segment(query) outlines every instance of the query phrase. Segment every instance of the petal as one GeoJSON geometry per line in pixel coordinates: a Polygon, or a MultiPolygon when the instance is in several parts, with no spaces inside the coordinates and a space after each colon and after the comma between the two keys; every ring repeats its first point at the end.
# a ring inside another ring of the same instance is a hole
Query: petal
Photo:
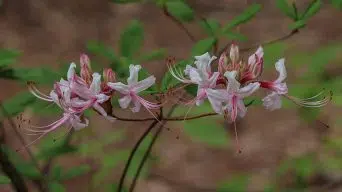
{"type": "Polygon", "coordinates": [[[135,113],[140,111],[141,107],[141,102],[140,104],[139,100],[135,99],[133,100],[134,106],[135,107],[131,108],[132,112],[134,112],[135,113]]]}
{"type": "Polygon", "coordinates": [[[67,74],[67,78],[69,82],[73,77],[75,75],[75,71],[76,65],[75,63],[71,63],[68,70],[67,74]]]}
{"type": "Polygon", "coordinates": [[[206,93],[206,89],[200,88],[198,88],[197,92],[196,101],[196,105],[199,106],[202,104],[203,104],[204,101],[207,97],[206,93]]]}
{"type": "Polygon", "coordinates": [[[101,103],[105,102],[110,99],[110,96],[106,95],[101,93],[102,94],[97,94],[96,97],[97,100],[96,101],[97,103],[101,103]]]}
{"type": "Polygon", "coordinates": [[[242,99],[240,99],[237,101],[238,115],[241,119],[242,118],[246,115],[247,111],[247,108],[246,108],[242,99]]]}
{"type": "Polygon", "coordinates": [[[223,108],[222,104],[223,99],[221,98],[216,97],[221,94],[217,93],[217,91],[222,91],[226,92],[226,90],[218,90],[208,89],[206,90],[208,99],[213,109],[216,113],[221,114],[223,113],[223,108]]]}
{"type": "Polygon", "coordinates": [[[272,93],[268,95],[264,98],[262,99],[264,107],[269,110],[271,111],[281,108],[281,100],[280,95],[276,94],[278,93],[273,92],[272,93]]]}
{"type": "Polygon", "coordinates": [[[91,99],[95,96],[94,95],[87,86],[74,81],[70,85],[72,92],[76,93],[79,97],[86,99],[91,99]]]}
{"type": "Polygon", "coordinates": [[[211,99],[216,100],[222,102],[228,102],[229,98],[229,92],[228,94],[227,90],[223,89],[207,89],[206,92],[208,98],[210,97],[211,99]]]}
{"type": "Polygon", "coordinates": [[[93,78],[92,82],[90,86],[90,90],[95,94],[97,94],[101,92],[101,75],[98,73],[93,73],[93,78]]]}
{"type": "Polygon", "coordinates": [[[53,89],[50,93],[50,96],[55,103],[60,107],[61,107],[59,99],[57,94],[53,89]]]}
{"type": "Polygon", "coordinates": [[[213,60],[217,59],[216,55],[211,57],[209,53],[207,52],[204,54],[199,56],[195,56],[195,62],[194,62],[197,68],[198,69],[204,73],[210,73],[211,71],[211,70],[210,66],[213,60]]]}
{"type": "Polygon", "coordinates": [[[264,52],[263,53],[263,49],[260,45],[259,47],[255,53],[249,57],[248,61],[248,65],[252,65],[257,63],[257,60],[261,60],[259,59],[263,58],[264,52]]]}
{"type": "Polygon", "coordinates": [[[211,88],[215,88],[217,80],[220,74],[219,72],[214,72],[210,78],[209,79],[209,87],[211,88]]]}
{"type": "Polygon", "coordinates": [[[256,82],[255,83],[251,83],[244,87],[238,90],[238,93],[239,97],[243,98],[246,97],[247,97],[253,93],[257,90],[259,89],[260,85],[260,83],[256,82]]]}
{"type": "Polygon", "coordinates": [[[89,57],[85,54],[81,54],[80,58],[80,62],[81,68],[85,68],[86,67],[90,69],[91,69],[90,62],[90,61],[89,57]]]}
{"type": "Polygon", "coordinates": [[[108,120],[111,122],[113,122],[117,119],[116,118],[109,116],[108,115],[106,111],[105,111],[103,107],[102,107],[97,103],[96,102],[93,106],[96,111],[97,111],[108,120]]]}
{"type": "Polygon", "coordinates": [[[74,117],[73,115],[70,119],[70,123],[74,129],[75,130],[77,131],[82,129],[88,126],[89,124],[89,120],[85,118],[83,123],[82,121],[81,121],[79,116],[74,115],[74,117]]]}
{"type": "Polygon", "coordinates": [[[287,84],[285,83],[274,83],[272,89],[278,94],[284,94],[288,93],[288,91],[287,84]]]}
{"type": "Polygon", "coordinates": [[[149,76],[149,77],[141,81],[140,81],[134,85],[132,90],[137,93],[138,93],[147,89],[153,85],[155,83],[156,79],[154,76],[149,76]]]}
{"type": "Polygon", "coordinates": [[[237,45],[233,44],[232,43],[230,50],[230,58],[234,64],[235,63],[238,61],[239,57],[239,47],[237,45]]]}
{"type": "Polygon", "coordinates": [[[199,74],[198,70],[194,69],[189,71],[189,75],[191,82],[192,82],[199,85],[200,84],[202,83],[202,77],[200,73],[199,74]]]}
{"type": "Polygon", "coordinates": [[[131,64],[129,67],[130,75],[128,79],[127,80],[128,85],[133,84],[138,82],[138,72],[140,71],[141,67],[140,65],[135,65],[131,64]]]}
{"type": "Polygon", "coordinates": [[[223,75],[228,79],[228,83],[227,90],[230,94],[234,93],[238,91],[240,87],[240,83],[236,80],[237,71],[228,71],[223,75]]]}
{"type": "Polygon", "coordinates": [[[123,94],[129,94],[129,86],[124,84],[120,82],[114,83],[108,82],[107,84],[110,88],[115,90],[123,94]]]}
{"type": "Polygon", "coordinates": [[[285,79],[287,76],[287,74],[284,62],[285,62],[285,59],[283,58],[279,60],[278,60],[275,65],[276,70],[279,72],[279,76],[278,77],[274,82],[276,83],[280,83],[285,80],[285,79]]]}
{"type": "Polygon", "coordinates": [[[184,71],[185,76],[186,75],[190,75],[190,71],[193,70],[197,71],[196,70],[196,68],[194,68],[194,67],[190,65],[186,65],[186,67],[184,71]]]}
{"type": "Polygon", "coordinates": [[[132,100],[131,96],[127,95],[128,96],[125,96],[119,99],[119,104],[121,108],[126,109],[129,105],[132,100]]]}

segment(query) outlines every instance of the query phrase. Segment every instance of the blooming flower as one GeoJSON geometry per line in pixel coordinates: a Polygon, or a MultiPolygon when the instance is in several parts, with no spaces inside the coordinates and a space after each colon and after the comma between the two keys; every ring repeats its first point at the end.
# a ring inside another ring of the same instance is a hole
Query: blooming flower
{"type": "Polygon", "coordinates": [[[132,102],[134,106],[135,107],[131,108],[132,112],[139,112],[142,104],[148,111],[151,109],[157,109],[161,106],[160,105],[150,102],[144,99],[137,94],[147,89],[152,86],[155,82],[156,78],[154,76],[150,76],[143,80],[139,81],[138,80],[138,72],[140,71],[141,67],[140,65],[135,65],[131,64],[129,67],[130,75],[127,80],[127,85],[126,85],[121,82],[114,83],[110,82],[107,83],[108,86],[124,95],[125,96],[119,99],[119,103],[120,107],[126,109],[129,105],[132,102]]]}
{"type": "Polygon", "coordinates": [[[240,88],[240,83],[236,80],[236,76],[237,72],[235,71],[231,72],[225,72],[225,76],[228,80],[228,84],[227,89],[216,89],[218,90],[210,89],[207,90],[208,98],[215,112],[222,114],[224,109],[227,109],[231,116],[231,119],[234,123],[237,117],[237,116],[244,117],[247,111],[247,109],[243,102],[243,98],[247,97],[253,93],[259,88],[260,84],[257,82],[248,84],[247,86],[240,88]],[[222,107],[222,103],[225,103],[226,105],[222,107]]]}
{"type": "Polygon", "coordinates": [[[243,83],[253,80],[260,76],[263,70],[263,54],[264,56],[263,48],[260,46],[254,54],[250,56],[248,60],[248,64],[246,65],[242,71],[241,75],[241,79],[240,82],[243,83]]]}
{"type": "Polygon", "coordinates": [[[197,94],[196,98],[189,102],[188,104],[196,103],[196,105],[201,105],[203,102],[207,97],[207,89],[215,87],[219,76],[219,72],[214,72],[214,74],[211,70],[211,62],[217,58],[214,56],[210,57],[209,53],[205,53],[205,54],[199,56],[195,56],[195,62],[196,68],[190,65],[187,65],[185,71],[184,69],[184,74],[190,77],[188,78],[190,79],[185,79],[183,75],[178,75],[181,73],[176,73],[171,67],[170,70],[171,74],[177,79],[184,83],[190,83],[198,85],[197,94]]]}

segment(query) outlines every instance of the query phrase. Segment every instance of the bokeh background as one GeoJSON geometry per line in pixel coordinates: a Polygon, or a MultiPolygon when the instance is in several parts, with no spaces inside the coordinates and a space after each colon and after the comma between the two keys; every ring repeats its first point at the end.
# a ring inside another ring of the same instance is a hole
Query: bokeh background
{"type": "MultiPolygon", "coordinates": [[[[321,10],[308,21],[306,26],[297,34],[283,42],[265,47],[265,63],[264,78],[275,79],[274,61],[285,56],[288,73],[289,93],[300,98],[319,91],[323,88],[334,90],[334,101],[318,111],[303,110],[288,102],[283,109],[271,112],[258,105],[251,106],[246,117],[238,122],[239,139],[243,146],[243,154],[236,154],[233,129],[218,116],[189,122],[168,123],[153,149],[152,156],[138,182],[135,192],[184,192],[217,191],[342,191],[342,165],[341,98],[342,85],[340,80],[342,76],[342,26],[341,22],[342,12],[327,1],[323,1],[321,10]]],[[[85,0],[60,1],[24,0],[18,1],[2,0],[0,4],[0,42],[1,48],[17,49],[22,53],[13,66],[29,68],[38,67],[50,67],[58,71],[72,61],[78,62],[80,53],[88,53],[93,63],[93,68],[99,69],[103,66],[109,66],[109,62],[101,57],[90,52],[87,48],[89,41],[101,42],[117,51],[121,32],[133,18],[142,22],[144,30],[144,41],[141,53],[165,47],[168,55],[180,60],[189,57],[193,43],[182,29],[165,15],[161,9],[150,3],[116,4],[106,1],[85,0]]],[[[55,157],[49,170],[58,177],[72,168],[83,166],[73,177],[52,182],[51,191],[77,191],[112,191],[120,176],[129,151],[150,123],[118,122],[110,124],[93,112],[89,128],[73,134],[71,143],[79,149],[75,152],[55,157]]],[[[286,35],[290,31],[288,27],[291,22],[277,7],[275,1],[265,0],[254,1],[242,0],[188,0],[188,4],[203,17],[215,19],[224,24],[239,14],[252,3],[260,3],[263,9],[249,22],[239,26],[238,31],[247,37],[247,41],[237,41],[240,47],[248,47],[286,35]]],[[[5,79],[0,79],[0,100],[5,101],[26,90],[26,83],[5,79]]],[[[57,118],[44,111],[51,110],[42,105],[40,112],[27,107],[23,112],[24,119],[28,119],[36,124],[45,124],[57,118]]],[[[154,61],[147,61],[140,64],[160,81],[167,70],[165,61],[166,56],[154,61]]],[[[13,149],[21,148],[22,144],[6,119],[5,124],[5,143],[13,149]]],[[[197,40],[207,37],[197,22],[184,24],[197,40]]],[[[54,136],[49,136],[30,148],[37,154],[45,147],[53,147],[57,143],[52,141],[54,136]]],[[[116,110],[118,115],[128,117],[145,117],[150,115],[143,112],[133,115],[130,111],[116,110]]],[[[299,10],[304,11],[311,0],[296,1],[299,10]]],[[[211,112],[208,104],[190,113],[211,112]]],[[[220,48],[232,40],[223,37],[220,42],[220,48]]],[[[10,185],[0,185],[0,191],[11,191],[10,185]]],[[[40,85],[40,88],[48,92],[52,85],[40,85]]],[[[24,149],[18,155],[30,159],[24,149]]],[[[245,52],[241,54],[246,60],[251,52],[245,52]]],[[[28,181],[31,191],[35,191],[35,185],[28,181]]],[[[23,122],[13,117],[18,125],[25,126],[23,122]]],[[[22,134],[28,142],[35,138],[22,134]]],[[[185,108],[179,108],[177,114],[184,114],[185,108]]],[[[266,94],[261,92],[257,95],[261,97],[266,94]]],[[[48,160],[42,159],[42,164],[48,160]]],[[[138,160],[133,163],[137,166],[138,160]]]]}

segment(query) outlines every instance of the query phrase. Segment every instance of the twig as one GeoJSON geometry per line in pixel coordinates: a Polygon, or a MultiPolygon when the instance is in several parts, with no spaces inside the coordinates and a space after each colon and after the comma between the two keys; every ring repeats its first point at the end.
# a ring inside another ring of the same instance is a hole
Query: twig
{"type": "Polygon", "coordinates": [[[117,192],[121,192],[123,187],[124,181],[129,167],[138,148],[142,142],[145,138],[155,126],[158,122],[157,120],[154,120],[152,123],[139,139],[137,143],[136,143],[131,151],[127,161],[124,168],[123,172],[121,176],[117,190],[117,192]]]}
{"type": "MultiPolygon", "coordinates": [[[[276,42],[283,41],[288,39],[300,31],[298,30],[294,30],[292,31],[288,34],[282,37],[278,38],[265,42],[264,42],[260,44],[245,48],[240,49],[240,52],[243,52],[248,51],[252,49],[254,49],[258,47],[260,46],[258,45],[263,45],[263,46],[276,43],[276,42]]],[[[217,55],[221,55],[225,50],[227,50],[230,45],[231,44],[226,44],[226,46],[220,50],[219,54],[217,55]]]]}
{"type": "Polygon", "coordinates": [[[114,114],[112,114],[112,117],[116,118],[117,120],[124,121],[134,121],[132,122],[140,121],[138,122],[145,121],[152,121],[156,119],[154,118],[140,118],[142,119],[129,118],[119,117],[114,114]]]}
{"type": "MultiPolygon", "coordinates": [[[[14,189],[18,192],[28,192],[28,189],[26,185],[24,180],[21,175],[10,161],[6,153],[3,149],[4,139],[3,134],[2,137],[0,139],[0,165],[2,170],[9,178],[14,189]]],[[[4,123],[0,122],[0,129],[4,130],[3,124],[4,123]]]]}
{"type": "Polygon", "coordinates": [[[196,119],[204,117],[219,115],[216,113],[204,113],[206,114],[202,114],[194,116],[186,117],[187,118],[181,117],[177,117],[165,118],[162,120],[169,121],[176,121],[191,120],[196,119]]]}
{"type": "MultiPolygon", "coordinates": [[[[163,120],[157,130],[157,131],[153,137],[151,143],[150,143],[146,152],[144,155],[142,160],[139,165],[138,169],[135,175],[132,183],[130,187],[129,192],[133,192],[134,189],[138,178],[145,163],[148,157],[149,156],[153,146],[158,137],[163,129],[162,129],[167,121],[163,120]]],[[[168,113],[166,117],[167,117],[171,116],[177,106],[178,105],[173,105],[169,112],[168,113]]]]}
{"type": "Polygon", "coordinates": [[[163,9],[164,14],[169,18],[176,24],[185,32],[192,42],[196,42],[196,39],[184,25],[179,21],[171,15],[169,13],[165,7],[163,9]]]}

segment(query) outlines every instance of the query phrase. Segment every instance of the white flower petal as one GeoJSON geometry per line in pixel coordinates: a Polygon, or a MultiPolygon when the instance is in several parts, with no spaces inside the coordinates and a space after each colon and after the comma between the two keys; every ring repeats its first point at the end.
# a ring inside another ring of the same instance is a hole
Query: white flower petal
{"type": "Polygon", "coordinates": [[[106,95],[101,93],[102,94],[97,94],[96,97],[97,101],[96,99],[97,103],[101,103],[105,102],[110,99],[110,96],[106,95]]]}
{"type": "Polygon", "coordinates": [[[141,107],[141,103],[137,100],[135,100],[137,99],[133,100],[134,107],[130,109],[132,110],[132,112],[136,113],[140,111],[141,107]]]}
{"type": "Polygon", "coordinates": [[[212,56],[212,58],[208,52],[204,54],[199,56],[195,56],[195,62],[194,62],[198,70],[202,71],[202,73],[210,73],[211,71],[210,64],[211,66],[212,61],[213,61],[218,58],[216,56],[212,56]]]}
{"type": "Polygon", "coordinates": [[[223,113],[223,107],[222,103],[228,99],[227,91],[223,89],[219,90],[207,89],[206,91],[208,99],[213,109],[216,113],[221,114],[223,113]]]}
{"type": "Polygon", "coordinates": [[[139,65],[135,65],[131,64],[129,67],[130,75],[128,79],[127,80],[128,85],[133,84],[138,82],[138,74],[141,68],[141,66],[139,65]]]}
{"type": "Polygon", "coordinates": [[[138,93],[147,89],[153,85],[154,83],[155,85],[156,78],[153,76],[149,76],[149,77],[145,79],[140,81],[133,86],[132,89],[135,93],[138,93]]]}
{"type": "Polygon", "coordinates": [[[203,81],[201,74],[197,71],[199,70],[193,69],[195,70],[191,70],[189,71],[189,75],[191,82],[192,82],[199,85],[202,84],[202,79],[203,81]]]}
{"type": "Polygon", "coordinates": [[[127,95],[119,99],[119,104],[121,108],[126,109],[129,105],[132,100],[131,96],[127,95]]]}
{"type": "Polygon", "coordinates": [[[214,88],[216,85],[217,80],[220,74],[219,72],[214,72],[212,76],[210,77],[208,81],[209,81],[209,86],[210,88],[214,88]]]}
{"type": "Polygon", "coordinates": [[[71,63],[68,70],[67,74],[67,78],[70,82],[71,80],[75,74],[76,63],[75,65],[75,63],[71,63]]]}
{"type": "Polygon", "coordinates": [[[232,94],[233,93],[237,92],[238,91],[240,87],[240,83],[236,80],[237,71],[227,71],[224,75],[228,80],[227,91],[232,94]]]}
{"type": "Polygon", "coordinates": [[[115,90],[123,94],[129,94],[129,86],[124,84],[120,82],[113,83],[109,82],[107,84],[110,88],[115,90]]]}
{"type": "Polygon", "coordinates": [[[103,109],[103,107],[97,103],[96,102],[93,106],[96,111],[97,111],[104,117],[111,122],[113,122],[117,119],[111,116],[108,116],[107,112],[103,109]]]}
{"type": "Polygon", "coordinates": [[[247,108],[246,108],[242,99],[240,99],[237,101],[238,115],[241,119],[242,118],[246,115],[247,111],[247,108]]]}
{"type": "Polygon", "coordinates": [[[287,74],[284,62],[285,62],[285,59],[283,58],[279,60],[278,60],[275,65],[276,70],[279,72],[279,76],[278,77],[274,82],[276,83],[280,83],[285,80],[285,79],[287,76],[287,74]]]}
{"type": "Polygon", "coordinates": [[[249,57],[248,61],[248,65],[252,65],[256,64],[257,60],[256,59],[256,55],[258,59],[262,58],[264,54],[263,50],[264,49],[260,46],[254,54],[249,57]]]}
{"type": "Polygon", "coordinates": [[[272,93],[268,95],[264,98],[262,99],[264,107],[269,110],[271,111],[281,108],[281,99],[280,95],[276,94],[278,93],[273,92],[272,93]]]}
{"type": "Polygon", "coordinates": [[[98,73],[93,73],[92,78],[93,76],[92,84],[91,82],[90,88],[91,92],[94,92],[92,93],[97,94],[101,92],[101,75],[98,73]]]}
{"type": "Polygon", "coordinates": [[[238,90],[237,94],[242,98],[247,97],[249,96],[257,90],[259,89],[260,85],[260,83],[256,82],[255,83],[251,83],[244,87],[238,90]]]}
{"type": "Polygon", "coordinates": [[[89,120],[85,118],[83,123],[82,121],[81,121],[79,116],[73,115],[72,117],[71,115],[70,121],[69,119],[70,123],[74,129],[75,130],[77,131],[82,129],[88,126],[89,124],[89,120]]]}

